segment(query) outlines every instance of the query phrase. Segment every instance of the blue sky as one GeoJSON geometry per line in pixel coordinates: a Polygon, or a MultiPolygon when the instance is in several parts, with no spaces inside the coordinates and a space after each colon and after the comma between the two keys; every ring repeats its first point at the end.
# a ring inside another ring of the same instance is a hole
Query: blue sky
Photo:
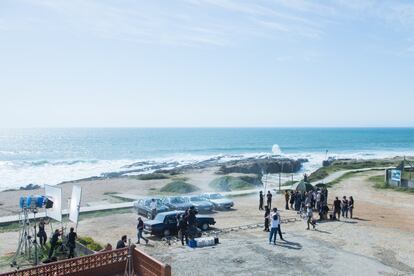
{"type": "Polygon", "coordinates": [[[1,0],[0,5],[0,127],[109,127],[272,126],[414,126],[414,118],[411,113],[414,101],[414,1],[373,1],[335,0],[329,1],[275,0],[257,1],[223,0],[142,1],[136,0],[102,1],[18,0],[1,0]]]}

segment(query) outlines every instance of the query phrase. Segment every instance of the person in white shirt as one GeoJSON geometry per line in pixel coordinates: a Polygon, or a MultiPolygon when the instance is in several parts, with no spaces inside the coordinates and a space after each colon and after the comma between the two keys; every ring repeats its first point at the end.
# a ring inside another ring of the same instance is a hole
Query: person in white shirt
{"type": "Polygon", "coordinates": [[[269,243],[270,245],[273,237],[273,242],[276,246],[276,238],[279,226],[280,221],[279,216],[277,210],[277,208],[273,208],[273,212],[271,212],[269,216],[269,220],[271,221],[271,229],[269,235],[269,243]]]}
{"type": "Polygon", "coordinates": [[[157,203],[155,199],[153,198],[151,201],[150,206],[152,217],[152,219],[154,219],[157,213],[157,203]]]}

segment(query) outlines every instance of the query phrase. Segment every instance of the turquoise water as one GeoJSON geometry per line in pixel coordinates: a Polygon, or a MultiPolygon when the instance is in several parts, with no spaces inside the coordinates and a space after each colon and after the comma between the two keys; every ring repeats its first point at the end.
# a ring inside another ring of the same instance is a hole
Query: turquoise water
{"type": "Polygon", "coordinates": [[[150,129],[129,128],[115,129],[91,129],[0,129],[0,173],[1,177],[0,190],[30,183],[41,184],[55,184],[63,181],[98,175],[107,172],[122,170],[123,166],[139,161],[168,162],[167,166],[175,166],[174,162],[185,164],[219,156],[235,159],[244,157],[271,153],[272,145],[279,145],[282,154],[291,157],[308,157],[311,161],[304,170],[317,167],[325,156],[325,150],[329,151],[328,156],[367,158],[400,155],[414,155],[414,128],[214,128],[150,129]]]}

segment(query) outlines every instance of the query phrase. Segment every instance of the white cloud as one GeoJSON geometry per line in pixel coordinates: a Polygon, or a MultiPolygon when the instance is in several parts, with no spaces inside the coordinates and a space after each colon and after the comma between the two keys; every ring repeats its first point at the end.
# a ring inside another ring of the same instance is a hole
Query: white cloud
{"type": "Polygon", "coordinates": [[[0,30],[12,29],[26,21],[27,28],[35,28],[43,22],[41,28],[45,28],[66,31],[70,33],[87,33],[104,38],[147,43],[190,46],[199,45],[224,46],[237,42],[239,38],[260,37],[266,39],[283,36],[292,36],[301,39],[312,39],[324,36],[331,25],[344,21],[370,18],[394,25],[398,28],[405,28],[414,26],[414,4],[391,1],[383,1],[367,0],[363,1],[351,0],[314,1],[300,0],[275,0],[271,1],[259,0],[254,1],[240,0],[188,0],[176,2],[141,1],[129,0],[117,1],[93,0],[89,1],[73,0],[69,1],[59,0],[21,0],[17,3],[25,5],[29,4],[37,10],[50,15],[50,17],[40,18],[29,22],[27,18],[7,19],[0,20],[0,30]]]}

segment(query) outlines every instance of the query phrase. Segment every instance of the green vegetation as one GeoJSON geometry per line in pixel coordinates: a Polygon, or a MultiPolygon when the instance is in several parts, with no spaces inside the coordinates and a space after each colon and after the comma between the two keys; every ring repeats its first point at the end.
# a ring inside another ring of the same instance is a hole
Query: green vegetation
{"type": "Polygon", "coordinates": [[[86,237],[79,237],[77,241],[89,249],[95,251],[99,251],[103,249],[103,246],[100,244],[96,242],[90,237],[84,236],[86,237]]]}
{"type": "Polygon", "coordinates": [[[199,190],[199,188],[193,185],[183,181],[177,180],[169,183],[160,189],[160,192],[167,193],[177,193],[182,194],[194,192],[198,190],[199,190]]]}
{"type": "Polygon", "coordinates": [[[11,222],[13,223],[1,224],[0,227],[0,233],[10,232],[17,231],[21,228],[19,227],[21,227],[19,222],[11,222]]]}
{"type": "Polygon", "coordinates": [[[398,187],[387,185],[386,181],[385,183],[384,175],[380,175],[376,176],[372,176],[367,179],[372,183],[373,183],[373,186],[378,189],[388,189],[396,191],[410,193],[414,194],[414,188],[400,187],[398,187]]]}
{"type": "Polygon", "coordinates": [[[360,160],[362,161],[354,160],[347,160],[343,161],[339,160],[334,162],[329,166],[320,168],[313,173],[308,178],[310,182],[315,182],[321,180],[325,178],[332,173],[343,170],[352,170],[368,168],[389,167],[393,166],[397,166],[400,162],[400,160],[360,160]]]}
{"type": "Polygon", "coordinates": [[[169,177],[169,176],[165,174],[157,173],[148,173],[150,174],[146,174],[134,176],[128,176],[131,178],[141,180],[151,180],[168,179],[169,177]]]}
{"type": "Polygon", "coordinates": [[[247,176],[236,177],[232,176],[223,176],[213,180],[213,181],[209,183],[209,186],[213,188],[214,190],[219,191],[245,190],[254,188],[257,186],[261,185],[261,181],[257,178],[259,177],[247,176]]]}

